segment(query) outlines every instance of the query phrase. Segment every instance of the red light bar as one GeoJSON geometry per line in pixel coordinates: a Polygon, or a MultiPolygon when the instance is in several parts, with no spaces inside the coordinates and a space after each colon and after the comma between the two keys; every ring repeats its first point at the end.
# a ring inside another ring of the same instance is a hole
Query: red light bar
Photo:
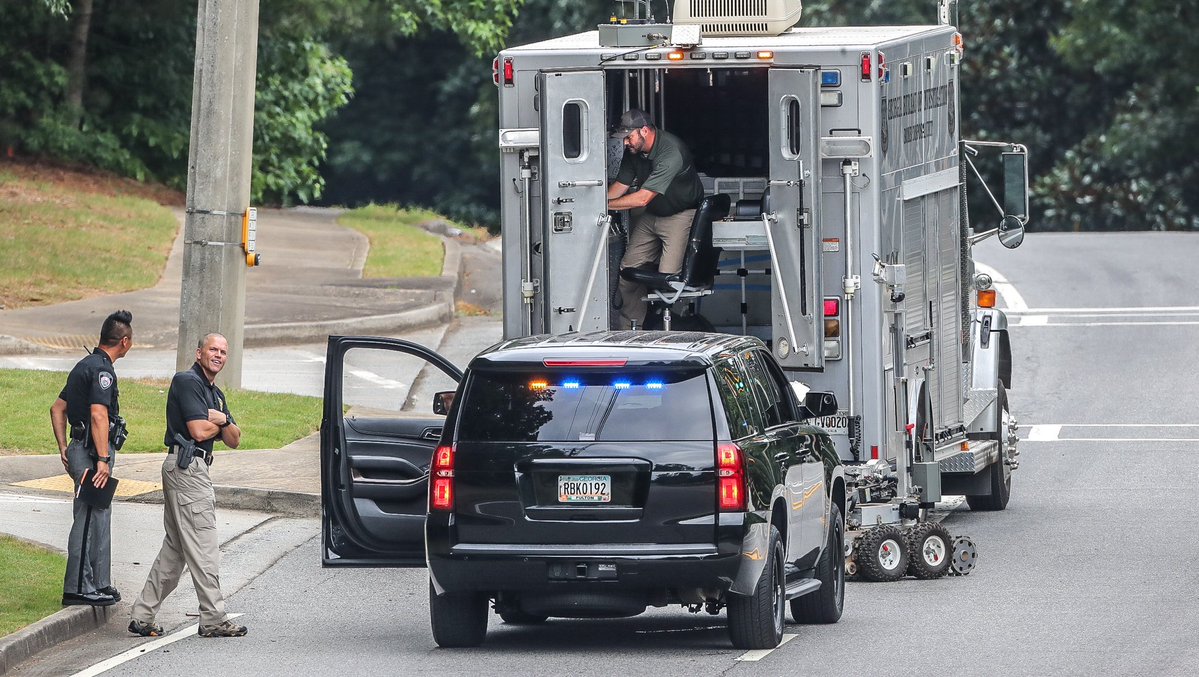
{"type": "Polygon", "coordinates": [[[627,358],[620,358],[618,359],[569,360],[555,359],[547,359],[543,360],[544,367],[624,367],[627,363],[627,358]]]}

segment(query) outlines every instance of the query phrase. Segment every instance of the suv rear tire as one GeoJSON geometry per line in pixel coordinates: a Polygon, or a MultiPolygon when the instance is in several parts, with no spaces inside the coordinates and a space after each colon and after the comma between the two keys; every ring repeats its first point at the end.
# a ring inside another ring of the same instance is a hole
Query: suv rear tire
{"type": "Polygon", "coordinates": [[[438,596],[430,580],[429,587],[430,615],[432,632],[435,641],[439,646],[449,648],[478,646],[484,641],[487,630],[488,614],[487,597],[479,593],[450,593],[438,596]]]}
{"type": "Polygon", "coordinates": [[[742,649],[774,649],[782,640],[786,600],[784,570],[785,556],[781,536],[777,528],[771,524],[767,550],[767,559],[762,573],[751,595],[730,595],[727,610],[730,637],[735,648],[742,649]]]}
{"type": "Polygon", "coordinates": [[[832,503],[829,519],[830,527],[825,548],[817,564],[816,571],[816,578],[821,581],[821,587],[815,592],[791,600],[790,607],[793,620],[797,623],[814,624],[829,624],[838,622],[843,612],[845,569],[844,524],[839,505],[832,503]]]}

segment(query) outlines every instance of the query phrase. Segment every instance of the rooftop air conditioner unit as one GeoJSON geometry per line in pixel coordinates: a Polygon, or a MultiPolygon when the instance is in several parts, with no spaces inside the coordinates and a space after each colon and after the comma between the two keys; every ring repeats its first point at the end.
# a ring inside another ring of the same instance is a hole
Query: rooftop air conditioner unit
{"type": "Polygon", "coordinates": [[[750,36],[779,35],[799,22],[802,11],[802,0],[674,0],[673,24],[699,24],[703,36],[750,36]]]}

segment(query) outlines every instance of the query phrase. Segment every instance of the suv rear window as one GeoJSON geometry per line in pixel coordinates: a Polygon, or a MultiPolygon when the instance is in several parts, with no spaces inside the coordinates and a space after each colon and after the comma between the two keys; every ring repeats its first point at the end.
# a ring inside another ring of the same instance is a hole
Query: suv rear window
{"type": "Polygon", "coordinates": [[[554,442],[712,440],[714,435],[708,386],[702,369],[643,372],[633,370],[580,374],[474,371],[465,389],[458,429],[458,440],[494,442],[550,441],[554,442]]]}

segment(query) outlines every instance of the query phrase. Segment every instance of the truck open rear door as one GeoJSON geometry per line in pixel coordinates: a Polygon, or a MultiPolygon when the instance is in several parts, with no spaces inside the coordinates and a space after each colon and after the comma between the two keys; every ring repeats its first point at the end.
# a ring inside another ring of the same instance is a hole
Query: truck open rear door
{"type": "Polygon", "coordinates": [[[540,138],[541,176],[544,230],[541,234],[541,303],[534,310],[534,330],[557,334],[575,330],[608,329],[606,222],[606,150],[607,138],[603,74],[600,70],[568,71],[544,71],[538,74],[538,100],[541,130],[540,138]]]}
{"type": "Polygon", "coordinates": [[[821,194],[820,179],[818,118],[819,110],[819,70],[808,68],[772,68],[769,73],[770,128],[769,185],[769,210],[766,224],[774,271],[771,277],[773,341],[774,354],[784,366],[813,368],[823,366],[823,333],[819,286],[820,274],[818,200],[821,194]]]}

